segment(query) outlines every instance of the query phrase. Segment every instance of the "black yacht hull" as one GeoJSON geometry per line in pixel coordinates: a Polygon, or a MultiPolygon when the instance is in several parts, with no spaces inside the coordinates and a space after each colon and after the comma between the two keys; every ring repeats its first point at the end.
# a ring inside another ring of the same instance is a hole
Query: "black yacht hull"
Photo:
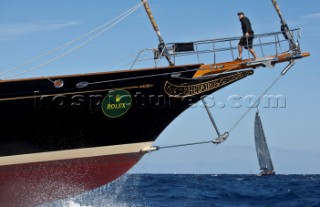
{"type": "Polygon", "coordinates": [[[3,206],[17,206],[21,203],[32,206],[59,199],[101,186],[115,179],[123,174],[139,161],[143,153],[170,123],[185,110],[205,96],[253,73],[252,71],[234,72],[220,75],[197,78],[192,78],[201,65],[189,65],[185,66],[91,74],[20,80],[0,81],[0,122],[1,126],[0,135],[0,199],[3,206]]]}

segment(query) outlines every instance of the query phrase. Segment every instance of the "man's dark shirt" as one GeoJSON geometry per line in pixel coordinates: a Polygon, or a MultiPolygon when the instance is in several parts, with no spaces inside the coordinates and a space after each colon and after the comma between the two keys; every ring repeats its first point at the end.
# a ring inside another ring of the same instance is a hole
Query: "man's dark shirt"
{"type": "Polygon", "coordinates": [[[253,34],[254,32],[252,29],[250,20],[246,17],[242,17],[244,18],[240,19],[242,26],[242,30],[244,35],[248,32],[249,34],[253,34]]]}

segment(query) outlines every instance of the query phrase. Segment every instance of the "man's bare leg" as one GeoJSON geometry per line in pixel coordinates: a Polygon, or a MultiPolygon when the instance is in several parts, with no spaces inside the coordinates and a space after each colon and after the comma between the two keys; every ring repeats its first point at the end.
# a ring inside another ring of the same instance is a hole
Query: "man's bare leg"
{"type": "Polygon", "coordinates": [[[255,51],[253,49],[249,49],[249,51],[253,56],[255,60],[257,57],[255,51]]]}

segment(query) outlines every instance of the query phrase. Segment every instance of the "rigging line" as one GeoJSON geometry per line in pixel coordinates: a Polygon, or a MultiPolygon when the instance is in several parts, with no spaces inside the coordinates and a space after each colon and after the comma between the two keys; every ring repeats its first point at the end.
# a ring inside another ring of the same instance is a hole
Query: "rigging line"
{"type": "MultiPolygon", "coordinates": [[[[191,143],[175,145],[161,147],[157,146],[155,146],[151,148],[146,150],[146,152],[159,151],[157,150],[168,148],[174,148],[187,146],[196,145],[213,143],[214,144],[219,144],[225,141],[231,132],[231,131],[235,129],[236,127],[249,112],[254,108],[256,108],[258,113],[259,113],[259,111],[258,106],[250,108],[249,108],[237,122],[232,126],[230,130],[221,136],[219,134],[219,137],[211,141],[207,141],[191,143]]],[[[294,64],[296,62],[290,62],[290,63],[282,72],[279,77],[275,79],[267,89],[262,93],[258,99],[254,104],[255,105],[257,105],[260,101],[263,96],[279,81],[294,64]]]]}
{"type": "Polygon", "coordinates": [[[202,142],[196,142],[192,143],[180,144],[176,145],[164,146],[160,147],[162,146],[156,146],[156,150],[165,149],[174,148],[181,147],[190,146],[199,145],[212,143],[212,141],[204,141],[202,142]]]}
{"type": "MultiPolygon", "coordinates": [[[[212,143],[215,144],[219,144],[218,142],[214,142],[217,140],[216,139],[209,141],[198,142],[182,144],[165,146],[161,147],[162,146],[156,146],[146,151],[157,151],[161,149],[175,148],[180,147],[190,146],[206,144],[212,143]]],[[[267,92],[280,80],[283,75],[280,75],[279,77],[275,79],[272,83],[263,93],[259,98],[254,104],[255,106],[267,92]]],[[[250,108],[244,113],[244,114],[231,128],[228,132],[228,135],[242,120],[253,108],[255,108],[257,107],[254,107],[250,108]]],[[[219,135],[218,139],[220,137],[219,135]]],[[[219,142],[221,143],[223,142],[219,142]]]]}
{"type": "Polygon", "coordinates": [[[82,39],[99,30],[104,27],[105,27],[123,16],[138,6],[141,6],[140,3],[139,4],[133,7],[127,11],[123,13],[115,18],[106,23],[91,31],[69,42],[48,52],[41,55],[30,60],[23,64],[17,66],[6,71],[2,73],[0,73],[0,76],[2,76],[8,73],[16,70],[23,67],[28,65],[35,61],[40,59],[51,54],[68,46],[82,39]]]}
{"type": "MultiPolygon", "coordinates": [[[[262,93],[254,104],[253,106],[257,105],[266,93],[283,77],[281,74],[279,77],[275,79],[267,89],[262,93]]],[[[252,108],[248,108],[247,110],[234,125],[230,128],[229,133],[237,127],[237,126],[245,117],[253,108],[256,108],[254,107],[250,107],[252,108]]]]}
{"type": "Polygon", "coordinates": [[[93,33],[110,24],[112,24],[111,25],[94,35],[90,38],[81,44],[75,47],[63,54],[47,62],[34,67],[28,70],[26,70],[22,72],[15,75],[4,77],[4,79],[9,79],[7,78],[15,77],[34,70],[38,69],[47,65],[63,57],[80,48],[94,39],[120,22],[130,15],[138,9],[143,5],[143,3],[139,3],[139,4],[130,9],[126,12],[121,15],[120,15],[107,23],[76,39],[72,41],[45,54],[31,60],[26,63],[9,70],[5,72],[0,74],[0,76],[1,76],[9,72],[11,72],[29,64],[58,50],[64,48],[81,39],[93,33]]]}
{"type": "Polygon", "coordinates": [[[172,73],[164,73],[160,74],[152,75],[140,76],[127,78],[123,78],[119,79],[110,80],[95,82],[90,82],[92,83],[87,82],[83,81],[85,82],[80,82],[76,84],[76,87],[79,88],[83,88],[89,86],[87,85],[92,85],[104,83],[116,82],[126,80],[134,80],[146,78],[153,77],[164,76],[174,74],[172,73]]]}
{"type": "MultiPolygon", "coordinates": [[[[79,88],[83,88],[89,86],[87,85],[92,85],[106,83],[122,81],[127,80],[135,80],[145,78],[157,77],[162,76],[173,75],[177,73],[178,72],[170,72],[168,73],[164,73],[152,75],[136,76],[134,77],[124,78],[109,80],[94,82],[87,82],[85,81],[77,83],[76,86],[79,88]]],[[[179,73],[184,73],[196,71],[201,70],[207,70],[205,69],[201,69],[197,68],[195,69],[184,71],[179,71],[179,73]]],[[[219,75],[221,75],[220,74],[216,74],[219,75]]],[[[224,73],[220,73],[222,74],[224,73]]]]}
{"type": "Polygon", "coordinates": [[[219,130],[218,129],[218,128],[212,115],[210,111],[209,110],[209,109],[205,100],[205,98],[200,99],[202,100],[203,104],[208,115],[212,124],[214,127],[218,136],[219,136],[221,135],[219,130]]]}
{"type": "MultiPolygon", "coordinates": [[[[127,78],[123,78],[111,80],[100,81],[96,82],[87,82],[85,81],[77,83],[77,87],[79,88],[87,87],[88,85],[92,85],[105,83],[116,82],[126,80],[132,80],[144,78],[155,77],[161,76],[172,75],[176,74],[176,72],[171,72],[169,73],[164,73],[152,75],[139,76],[127,78]]],[[[196,71],[207,70],[209,69],[205,69],[197,68],[195,69],[193,69],[185,71],[179,71],[179,73],[184,73],[196,71]]],[[[238,66],[235,66],[219,74],[215,74],[214,76],[218,76],[224,74],[233,69],[237,67],[238,66]]],[[[238,71],[233,71],[236,72],[240,72],[238,71]]]]}
{"type": "Polygon", "coordinates": [[[72,44],[82,39],[99,30],[104,27],[105,27],[123,16],[128,13],[132,10],[138,6],[139,8],[141,3],[140,3],[117,17],[110,21],[91,31],[65,44],[50,51],[37,57],[30,60],[25,63],[8,70],[2,73],[0,73],[0,76],[4,76],[3,75],[16,70],[20,68],[30,64],[35,61],[41,58],[49,55],[72,44]]]}

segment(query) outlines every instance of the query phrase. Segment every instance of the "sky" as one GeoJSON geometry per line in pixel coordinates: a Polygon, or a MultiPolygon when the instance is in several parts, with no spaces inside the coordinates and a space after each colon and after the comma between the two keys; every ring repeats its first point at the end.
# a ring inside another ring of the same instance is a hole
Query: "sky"
{"type": "MultiPolygon", "coordinates": [[[[279,95],[285,98],[285,107],[260,107],[260,113],[276,172],[280,174],[320,174],[319,162],[320,158],[319,120],[320,114],[319,105],[320,99],[319,88],[319,65],[320,1],[314,0],[302,1],[298,0],[278,1],[287,22],[291,28],[302,27],[301,47],[303,51],[310,52],[312,56],[301,60],[269,91],[267,95],[279,95]]],[[[0,0],[0,73],[11,69],[73,40],[105,23],[138,4],[140,0],[120,1],[50,0],[46,1],[36,0],[21,1],[13,0],[0,0]]],[[[249,17],[256,34],[279,31],[280,22],[270,0],[259,1],[245,0],[240,1],[232,0],[215,1],[209,0],[160,0],[148,0],[161,32],[166,42],[183,42],[237,36],[241,36],[241,27],[236,12],[243,11],[249,17]]],[[[253,129],[255,111],[253,109],[232,132],[228,140],[220,145],[205,145],[171,149],[165,149],[147,154],[129,173],[207,173],[211,174],[258,173],[259,167],[255,151],[253,129]]],[[[157,47],[158,40],[142,7],[131,15],[87,44],[62,58],[20,77],[28,77],[109,71],[129,68],[137,52],[142,49],[157,47]]],[[[255,71],[254,75],[212,94],[215,101],[225,103],[225,107],[214,106],[210,109],[221,132],[228,131],[247,109],[248,104],[245,97],[252,96],[258,97],[279,75],[286,64],[281,64],[272,69],[266,68],[255,71]],[[242,107],[234,108],[228,102],[230,96],[239,96],[242,107]]],[[[211,140],[217,136],[204,108],[197,104],[184,112],[168,126],[158,138],[154,145],[161,146],[211,140]]],[[[19,69],[16,73],[34,68],[56,57],[60,53],[53,53],[46,59],[19,69]]],[[[13,72],[0,77],[12,77],[13,72]]],[[[72,48],[68,47],[60,55],[72,48]]]]}

